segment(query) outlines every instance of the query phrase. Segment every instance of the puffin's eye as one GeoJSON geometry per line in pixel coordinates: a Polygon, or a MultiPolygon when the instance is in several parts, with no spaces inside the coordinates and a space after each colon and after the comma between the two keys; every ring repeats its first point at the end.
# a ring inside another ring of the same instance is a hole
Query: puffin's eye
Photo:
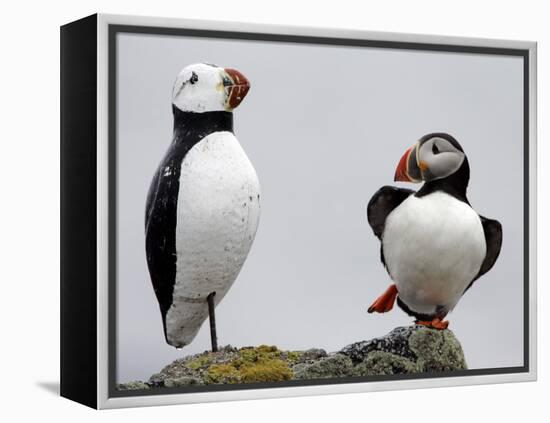
{"type": "Polygon", "coordinates": [[[192,72],[192,75],[190,79],[189,78],[189,82],[192,84],[194,84],[198,81],[198,77],[196,73],[194,72],[192,72]]]}
{"type": "Polygon", "coordinates": [[[435,156],[436,155],[440,153],[440,151],[435,142],[432,145],[432,152],[435,156]]]}

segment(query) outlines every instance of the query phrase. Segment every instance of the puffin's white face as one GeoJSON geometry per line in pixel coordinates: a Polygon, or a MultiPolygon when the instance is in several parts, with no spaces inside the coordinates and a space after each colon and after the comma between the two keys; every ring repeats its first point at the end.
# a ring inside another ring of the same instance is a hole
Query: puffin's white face
{"type": "Polygon", "coordinates": [[[460,168],[465,159],[465,155],[457,141],[448,134],[431,134],[421,138],[417,143],[407,150],[400,160],[395,173],[394,181],[417,182],[425,181],[427,182],[444,178],[453,174],[460,168]]]}
{"type": "Polygon", "coordinates": [[[246,95],[250,87],[249,81],[238,70],[227,68],[222,68],[214,65],[204,64],[194,64],[186,67],[181,71],[176,80],[173,89],[172,98],[172,102],[180,111],[194,112],[198,113],[216,111],[231,111],[239,105],[246,95]]]}

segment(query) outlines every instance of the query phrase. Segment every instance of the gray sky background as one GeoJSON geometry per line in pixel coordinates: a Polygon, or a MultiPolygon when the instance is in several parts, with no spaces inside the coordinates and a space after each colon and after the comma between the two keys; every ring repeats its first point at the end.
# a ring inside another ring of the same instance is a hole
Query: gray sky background
{"type": "Polygon", "coordinates": [[[123,34],[118,36],[118,232],[117,381],[144,380],[178,357],[211,349],[207,321],[192,344],[179,352],[165,343],[158,305],[148,276],[144,248],[144,204],[151,177],[172,139],[171,89],[177,73],[189,63],[205,62],[238,69],[248,77],[253,87],[235,113],[235,133],[258,173],[262,189],[262,214],[255,242],[238,279],[217,309],[219,343],[237,346],[274,344],[283,349],[321,347],[331,352],[356,341],[383,335],[397,326],[411,324],[412,319],[396,307],[389,314],[367,315],[366,308],[391,282],[379,260],[379,245],[366,220],[366,204],[380,186],[392,183],[395,167],[402,153],[421,136],[432,131],[446,131],[456,137],[466,151],[471,167],[469,198],[476,212],[499,220],[505,229],[502,253],[494,268],[468,291],[449,318],[451,328],[461,342],[470,368],[519,366],[523,364],[523,288],[522,59],[499,56],[259,42],[229,41],[199,38],[123,34]]]}

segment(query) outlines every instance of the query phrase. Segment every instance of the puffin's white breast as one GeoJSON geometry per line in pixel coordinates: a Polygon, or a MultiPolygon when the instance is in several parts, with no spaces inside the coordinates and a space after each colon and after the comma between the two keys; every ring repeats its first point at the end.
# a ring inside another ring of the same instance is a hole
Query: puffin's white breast
{"type": "Polygon", "coordinates": [[[194,338],[208,314],[206,298],[211,292],[216,292],[215,299],[216,304],[222,299],[236,278],[247,256],[256,233],[260,212],[260,188],[256,173],[246,154],[233,134],[229,132],[216,132],[204,138],[189,151],[182,162],[179,186],[176,233],[176,279],[173,295],[173,303],[166,316],[167,336],[178,345],[186,345],[194,338]]]}
{"type": "Polygon", "coordinates": [[[390,273],[397,286],[400,298],[415,312],[427,314],[432,314],[437,306],[444,306],[448,311],[452,310],[468,285],[478,273],[486,254],[486,243],[480,218],[476,212],[468,205],[443,192],[436,192],[420,198],[411,195],[387,217],[382,239],[384,257],[390,273]]]}

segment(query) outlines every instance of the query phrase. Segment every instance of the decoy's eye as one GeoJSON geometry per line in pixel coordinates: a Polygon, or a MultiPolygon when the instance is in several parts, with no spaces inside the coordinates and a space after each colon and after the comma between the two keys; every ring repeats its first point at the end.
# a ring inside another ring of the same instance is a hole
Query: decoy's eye
{"type": "Polygon", "coordinates": [[[432,146],[432,152],[435,156],[436,155],[440,153],[440,151],[435,142],[434,142],[432,146]]]}
{"type": "Polygon", "coordinates": [[[198,81],[198,77],[196,73],[194,72],[192,72],[192,75],[190,79],[189,78],[189,82],[192,84],[194,84],[198,81]]]}
{"type": "Polygon", "coordinates": [[[224,76],[223,79],[223,86],[226,87],[233,85],[233,83],[229,77],[228,76],[224,76]]]}

